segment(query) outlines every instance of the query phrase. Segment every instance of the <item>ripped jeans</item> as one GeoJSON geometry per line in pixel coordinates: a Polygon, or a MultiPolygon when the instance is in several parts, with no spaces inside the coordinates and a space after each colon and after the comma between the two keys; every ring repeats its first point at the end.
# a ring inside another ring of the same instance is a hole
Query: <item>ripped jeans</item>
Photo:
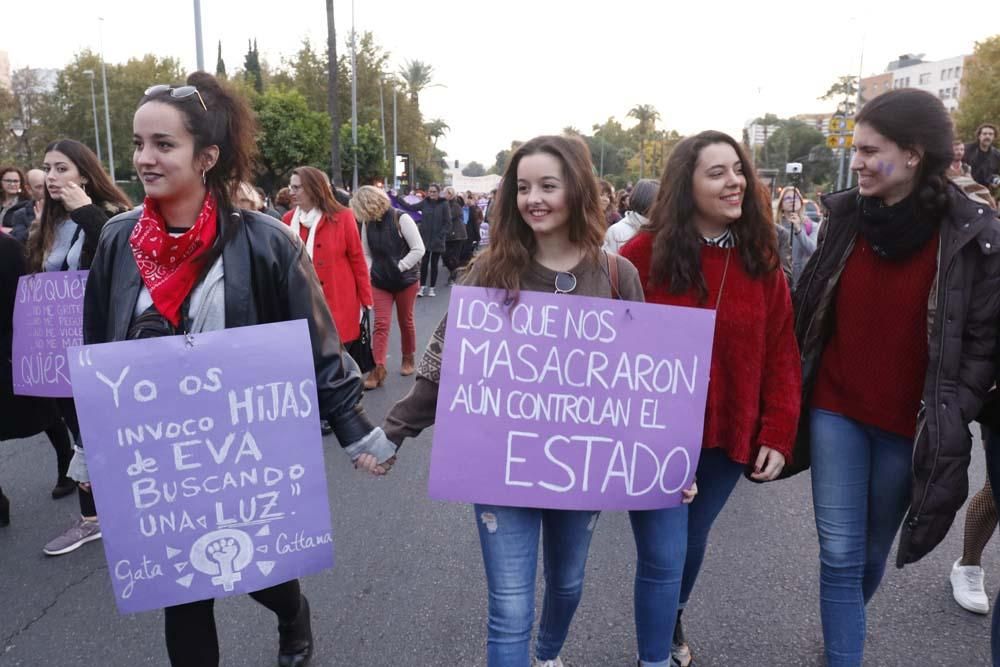
{"type": "Polygon", "coordinates": [[[591,539],[599,512],[538,509],[476,504],[474,508],[487,578],[489,599],[488,608],[487,658],[489,667],[525,667],[530,664],[530,641],[534,619],[535,587],[540,532],[543,537],[544,576],[545,584],[544,600],[535,655],[541,661],[557,658],[564,643],[574,614],[581,598],[585,567],[591,539]]]}

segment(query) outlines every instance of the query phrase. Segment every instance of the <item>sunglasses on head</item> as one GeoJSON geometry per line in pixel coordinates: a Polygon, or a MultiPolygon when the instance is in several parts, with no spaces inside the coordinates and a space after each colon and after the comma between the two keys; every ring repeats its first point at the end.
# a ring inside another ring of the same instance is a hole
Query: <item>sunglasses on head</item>
{"type": "Polygon", "coordinates": [[[146,89],[144,95],[147,97],[153,97],[169,92],[170,96],[176,99],[184,99],[196,95],[203,109],[207,112],[207,107],[199,91],[195,86],[187,85],[177,87],[173,87],[167,84],[157,84],[146,89]]]}
{"type": "Polygon", "coordinates": [[[555,290],[554,294],[568,294],[573,292],[577,286],[577,278],[573,273],[567,272],[557,272],[554,283],[555,290]]]}

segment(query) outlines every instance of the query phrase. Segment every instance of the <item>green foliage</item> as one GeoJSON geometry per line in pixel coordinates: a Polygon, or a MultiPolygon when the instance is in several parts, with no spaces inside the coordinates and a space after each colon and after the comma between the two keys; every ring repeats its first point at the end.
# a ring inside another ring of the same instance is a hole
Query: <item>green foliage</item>
{"type": "MultiPolygon", "coordinates": [[[[329,53],[304,41],[298,51],[274,70],[261,61],[256,41],[250,41],[242,69],[231,73],[228,83],[249,100],[259,115],[259,183],[272,192],[295,166],[307,164],[330,170],[334,137],[327,98],[329,53]]],[[[96,149],[89,77],[82,72],[94,71],[102,149],[106,146],[100,60],[96,54],[84,49],[58,75],[54,91],[48,91],[35,70],[15,71],[13,94],[0,90],[0,162],[14,162],[27,167],[39,165],[45,145],[56,138],[73,137],[96,149]],[[19,142],[5,129],[13,118],[23,119],[27,128],[19,142]]],[[[389,74],[389,54],[378,45],[370,32],[358,36],[356,61],[359,134],[366,141],[358,156],[371,154],[371,132],[375,132],[378,160],[363,158],[372,179],[384,177],[388,170],[379,164],[382,159],[382,123],[383,113],[387,148],[391,148],[393,132],[393,98],[396,97],[396,130],[399,152],[409,154],[419,187],[443,179],[443,152],[434,145],[450,128],[438,118],[427,128],[418,104],[419,91],[432,84],[433,67],[419,61],[409,62],[415,88],[389,74]]],[[[157,83],[180,84],[185,76],[177,60],[149,55],[120,64],[107,64],[107,73],[117,179],[126,181],[132,174],[132,120],[136,105],[146,88],[157,83]]],[[[350,121],[351,59],[343,57],[336,60],[337,93],[335,106],[340,119],[350,121]]],[[[225,71],[219,43],[216,72],[225,71]]]]}
{"type": "Polygon", "coordinates": [[[224,60],[222,56],[221,45],[221,40],[219,40],[218,45],[217,61],[216,70],[216,76],[223,79],[227,78],[226,66],[224,60]]]}
{"type": "Polygon", "coordinates": [[[790,162],[801,162],[803,166],[801,189],[808,190],[827,184],[835,178],[837,165],[832,152],[826,145],[823,133],[803,121],[782,119],[770,114],[758,120],[758,122],[777,127],[767,138],[765,146],[757,154],[757,168],[778,170],[780,185],[786,184],[785,165],[790,162]]]}
{"type": "Polygon", "coordinates": [[[840,110],[849,115],[853,115],[855,111],[858,91],[858,77],[851,75],[840,76],[831,86],[825,94],[817,99],[824,100],[840,100],[839,104],[840,110]]]}
{"type": "Polygon", "coordinates": [[[418,103],[419,99],[419,93],[426,88],[438,85],[433,83],[433,67],[430,65],[418,60],[407,60],[404,65],[399,68],[399,75],[406,85],[411,99],[414,103],[418,103]]]}
{"type": "Polygon", "coordinates": [[[477,162],[473,161],[464,167],[461,172],[463,176],[470,177],[478,177],[486,175],[486,170],[484,166],[477,162]]]}
{"type": "Polygon", "coordinates": [[[986,122],[1000,124],[1000,35],[996,35],[976,44],[972,57],[966,64],[961,83],[963,92],[956,118],[957,135],[966,141],[975,141],[974,133],[977,127],[986,122]]]}
{"type": "Polygon", "coordinates": [[[263,92],[263,75],[256,40],[251,45],[248,41],[248,50],[244,60],[244,80],[251,84],[257,93],[263,92]]]}
{"type": "Polygon", "coordinates": [[[330,131],[329,117],[325,114],[310,110],[304,97],[297,91],[268,90],[254,99],[254,108],[257,114],[261,132],[258,142],[259,149],[260,181],[265,190],[272,191],[286,178],[293,168],[304,165],[314,166],[325,171],[329,163],[330,131]]]}
{"type": "MultiPolygon", "coordinates": [[[[381,137],[381,131],[377,123],[373,122],[358,126],[357,148],[356,152],[358,164],[359,185],[371,184],[377,181],[381,181],[386,177],[387,166],[383,156],[384,148],[381,137]]],[[[344,183],[351,183],[353,178],[353,172],[355,149],[353,144],[351,123],[347,122],[342,125],[340,134],[341,160],[344,183]]]]}

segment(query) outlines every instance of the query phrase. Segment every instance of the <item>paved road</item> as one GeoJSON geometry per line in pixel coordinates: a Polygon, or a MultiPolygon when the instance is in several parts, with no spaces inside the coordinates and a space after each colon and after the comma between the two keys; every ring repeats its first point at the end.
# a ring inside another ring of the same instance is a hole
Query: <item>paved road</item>
{"type": "MultiPolygon", "coordinates": [[[[318,653],[314,664],[350,667],[484,665],[486,592],[476,530],[469,506],[428,501],[426,491],[431,433],[406,445],[391,476],[380,481],[356,474],[332,438],[327,438],[327,466],[337,554],[336,568],[303,581],[312,604],[318,653]]],[[[0,666],[166,665],[159,612],[120,617],[115,608],[102,549],[97,542],[62,558],[44,558],[40,547],[74,518],[76,499],[49,500],[54,457],[48,443],[36,438],[0,444],[0,482],[13,501],[12,525],[0,533],[0,666]]],[[[764,487],[741,482],[716,526],[698,590],[685,616],[687,631],[702,667],[822,665],[822,646],[818,610],[817,550],[807,475],[764,487]]],[[[961,516],[945,543],[923,561],[902,571],[892,569],[869,609],[867,664],[882,667],[924,665],[987,665],[989,660],[989,618],[966,613],[952,602],[947,574],[961,547],[961,516]]],[[[602,516],[592,546],[584,597],[563,654],[576,667],[635,664],[631,585],[635,554],[626,516],[609,512],[602,516]]],[[[219,601],[217,608],[224,665],[267,666],[275,664],[276,634],[271,614],[243,596],[219,601]]],[[[406,393],[410,380],[398,376],[398,345],[393,337],[388,386],[366,394],[365,407],[374,418],[380,418],[394,399],[406,393]]],[[[423,343],[446,307],[447,289],[417,302],[418,339],[423,343]]],[[[990,544],[985,559],[989,591],[1000,581],[1000,547],[990,544]]],[[[983,459],[976,447],[971,487],[978,490],[983,480],[983,459]]]]}

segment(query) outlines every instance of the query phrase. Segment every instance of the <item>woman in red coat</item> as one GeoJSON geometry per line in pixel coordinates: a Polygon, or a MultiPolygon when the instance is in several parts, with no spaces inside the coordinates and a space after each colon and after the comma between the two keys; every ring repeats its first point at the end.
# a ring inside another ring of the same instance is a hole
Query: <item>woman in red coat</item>
{"type": "Polygon", "coordinates": [[[312,260],[339,335],[346,347],[360,336],[361,308],[373,308],[373,297],[369,275],[355,218],[352,211],[335,200],[324,173],[314,167],[299,167],[292,172],[289,187],[294,208],[286,213],[283,219],[302,240],[312,260]]]}
{"type": "MultiPolygon", "coordinates": [[[[798,422],[801,373],[788,285],[779,266],[776,231],[768,205],[755,196],[758,181],[741,146],[725,133],[706,131],[678,143],[670,157],[646,226],[620,252],[637,267],[648,303],[715,309],[716,320],[703,441],[696,477],[700,492],[689,507],[686,552],[678,607],[682,611],[690,596],[704,556],[711,527],[746,469],[755,482],[774,480],[789,459],[798,422]]],[[[686,667],[692,660],[677,613],[672,655],[676,664],[686,667]]],[[[665,614],[673,610],[664,599],[665,614]]]]}

